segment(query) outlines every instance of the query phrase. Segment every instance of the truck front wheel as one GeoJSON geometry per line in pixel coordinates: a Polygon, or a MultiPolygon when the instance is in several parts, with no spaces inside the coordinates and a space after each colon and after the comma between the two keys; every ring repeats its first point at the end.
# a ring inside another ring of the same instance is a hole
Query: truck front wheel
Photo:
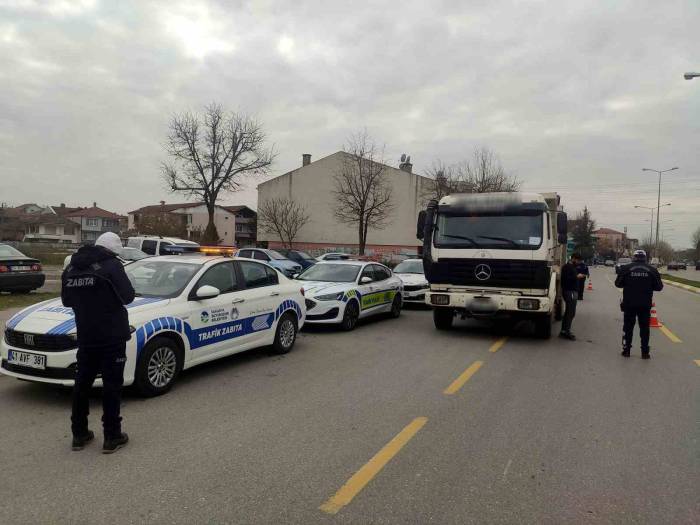
{"type": "Polygon", "coordinates": [[[454,310],[451,308],[442,308],[438,307],[433,309],[433,315],[435,327],[439,330],[448,330],[452,327],[454,316],[454,310]]]}

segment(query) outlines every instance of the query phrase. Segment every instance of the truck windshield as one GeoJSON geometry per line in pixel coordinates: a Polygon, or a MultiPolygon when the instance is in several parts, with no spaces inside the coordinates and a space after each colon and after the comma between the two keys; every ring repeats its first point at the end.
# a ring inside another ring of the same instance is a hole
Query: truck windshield
{"type": "Polygon", "coordinates": [[[498,215],[460,216],[439,214],[438,218],[434,241],[436,247],[449,248],[478,248],[535,250],[542,245],[543,225],[543,219],[542,214],[532,215],[498,215]]]}

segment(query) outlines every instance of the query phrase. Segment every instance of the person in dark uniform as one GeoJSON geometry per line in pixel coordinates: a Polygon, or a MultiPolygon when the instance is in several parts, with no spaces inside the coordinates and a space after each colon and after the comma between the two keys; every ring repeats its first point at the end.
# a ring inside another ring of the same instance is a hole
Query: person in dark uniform
{"type": "Polygon", "coordinates": [[[82,246],[72,257],[62,276],[61,298],[64,305],[74,309],[78,341],[77,364],[72,409],[72,450],[82,450],[94,437],[94,433],[88,429],[89,395],[97,375],[101,374],[102,379],[103,423],[104,434],[103,453],[111,453],[126,445],[129,436],[121,430],[120,406],[125,360],[126,343],[131,336],[127,313],[125,306],[134,300],[135,292],[116,253],[122,246],[119,238],[116,234],[109,232],[101,235],[93,246],[82,246]]]}
{"type": "Polygon", "coordinates": [[[571,260],[562,267],[561,278],[561,282],[562,296],[566,306],[559,337],[571,340],[577,339],[571,331],[572,322],[576,312],[576,305],[578,296],[579,282],[585,279],[585,275],[577,273],[577,266],[582,260],[579,254],[575,253],[571,255],[571,260]]]}
{"type": "Polygon", "coordinates": [[[620,307],[624,313],[623,336],[623,349],[621,355],[629,358],[632,344],[635,322],[639,320],[639,330],[640,334],[642,359],[650,359],[649,341],[650,333],[650,313],[652,304],[653,292],[663,290],[663,285],[660,275],[656,268],[646,263],[646,253],[642,250],[634,251],[633,262],[622,267],[615,281],[615,286],[623,289],[623,299],[620,307]]]}
{"type": "Polygon", "coordinates": [[[585,288],[585,283],[587,278],[590,279],[590,273],[588,267],[582,259],[576,266],[576,270],[578,275],[583,275],[584,277],[578,280],[578,300],[582,302],[585,288]]]}

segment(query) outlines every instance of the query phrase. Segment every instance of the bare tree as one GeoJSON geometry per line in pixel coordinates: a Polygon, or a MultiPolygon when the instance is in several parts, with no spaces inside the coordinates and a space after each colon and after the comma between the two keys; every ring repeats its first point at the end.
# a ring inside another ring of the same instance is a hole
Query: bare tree
{"type": "Polygon", "coordinates": [[[350,138],[344,148],[343,162],[340,171],[334,175],[334,192],[335,200],[334,215],[339,222],[356,226],[358,230],[359,255],[364,254],[369,229],[383,229],[393,212],[392,187],[387,177],[383,153],[365,131],[350,138]]]}
{"type": "Polygon", "coordinates": [[[696,261],[700,261],[700,226],[693,233],[691,238],[692,242],[692,246],[694,250],[694,258],[696,261]]]}
{"type": "Polygon", "coordinates": [[[229,192],[238,190],[243,175],[267,173],[275,157],[274,149],[265,147],[266,138],[261,124],[248,116],[238,113],[225,112],[220,105],[213,103],[205,107],[202,115],[186,112],[172,117],[165,149],[174,160],[162,164],[163,177],[171,191],[178,192],[201,199],[207,208],[209,217],[203,237],[203,242],[218,243],[219,239],[214,222],[215,207],[221,192],[229,192]]]}
{"type": "Polygon", "coordinates": [[[294,240],[302,227],[309,222],[310,216],[307,212],[304,206],[289,198],[275,198],[264,201],[258,207],[257,215],[258,223],[263,230],[277,235],[287,248],[292,249],[294,240]]]}
{"type": "Polygon", "coordinates": [[[454,165],[445,165],[441,160],[436,160],[425,172],[425,176],[429,179],[423,184],[422,199],[425,203],[430,200],[434,199],[439,201],[444,196],[456,193],[470,192],[471,188],[461,178],[454,165]]]}

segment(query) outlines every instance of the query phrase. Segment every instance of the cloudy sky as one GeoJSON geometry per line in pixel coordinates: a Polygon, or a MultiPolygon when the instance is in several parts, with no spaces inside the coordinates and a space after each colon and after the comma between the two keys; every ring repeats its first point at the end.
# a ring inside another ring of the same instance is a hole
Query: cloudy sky
{"type": "MultiPolygon", "coordinates": [[[[180,201],[182,197],[166,194],[159,173],[168,121],[173,112],[200,108],[211,101],[258,116],[279,153],[272,174],[281,174],[300,165],[302,152],[318,158],[339,150],[348,135],[364,127],[383,144],[393,165],[404,151],[412,156],[415,171],[421,172],[438,158],[448,163],[467,157],[475,146],[489,146],[499,154],[505,167],[525,182],[525,189],[561,192],[569,213],[589,205],[599,225],[623,229],[640,238],[648,232],[650,213],[632,206],[656,206],[657,177],[641,168],[681,168],[664,177],[662,201],[673,203],[662,212],[662,234],[677,247],[689,246],[689,235],[700,223],[700,79],[683,81],[684,71],[700,71],[700,4],[697,0],[608,2],[499,0],[370,2],[302,1],[199,1],[0,0],[0,201],[99,206],[123,213],[145,204],[180,201]]],[[[226,196],[226,203],[256,204],[254,181],[244,191],[226,196]]]]}

